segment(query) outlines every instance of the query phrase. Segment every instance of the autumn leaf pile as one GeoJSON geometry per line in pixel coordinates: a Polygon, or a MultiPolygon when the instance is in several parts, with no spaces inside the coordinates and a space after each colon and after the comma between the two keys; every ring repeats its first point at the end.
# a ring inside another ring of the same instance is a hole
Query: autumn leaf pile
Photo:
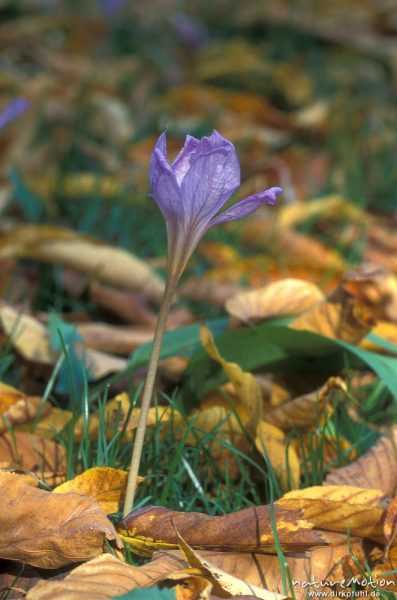
{"type": "Polygon", "coordinates": [[[195,600],[226,598],[273,598],[342,597],[344,592],[397,593],[397,243],[395,61],[396,11],[392,3],[342,1],[316,9],[311,2],[204,1],[199,3],[152,0],[150,11],[145,3],[111,0],[70,3],[65,0],[0,1],[2,59],[0,113],[16,98],[26,98],[26,109],[0,130],[0,598],[33,600],[129,598],[195,600]],[[263,207],[251,217],[210,232],[200,244],[188,266],[169,317],[156,385],[156,401],[150,409],[136,509],[121,519],[132,443],[139,418],[139,402],[164,285],[166,238],[160,214],[148,193],[148,166],[155,139],[166,128],[171,156],[187,133],[201,138],[215,128],[234,143],[242,168],[241,198],[275,185],[284,188],[276,207],[263,207]]]}

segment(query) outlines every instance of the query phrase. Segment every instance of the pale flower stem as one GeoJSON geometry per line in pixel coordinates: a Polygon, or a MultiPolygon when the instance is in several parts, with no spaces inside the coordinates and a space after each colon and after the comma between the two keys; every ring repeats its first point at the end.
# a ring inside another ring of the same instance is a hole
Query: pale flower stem
{"type": "Polygon", "coordinates": [[[172,305],[178,281],[178,278],[170,276],[167,282],[159,312],[159,316],[154,336],[142,398],[139,419],[136,431],[130,467],[123,512],[123,517],[126,517],[133,507],[144,440],[148,415],[152,397],[159,360],[163,337],[165,332],[166,321],[172,305]]]}

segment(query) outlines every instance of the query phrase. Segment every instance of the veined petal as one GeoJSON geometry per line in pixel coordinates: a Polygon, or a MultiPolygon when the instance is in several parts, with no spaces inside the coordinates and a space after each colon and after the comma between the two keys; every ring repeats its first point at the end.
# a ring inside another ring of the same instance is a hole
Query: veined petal
{"type": "Polygon", "coordinates": [[[230,208],[217,216],[211,219],[206,230],[221,223],[228,222],[242,218],[250,214],[256,210],[266,202],[270,204],[275,204],[278,195],[282,192],[282,188],[276,187],[272,187],[260,193],[249,196],[239,201],[230,208]]]}
{"type": "Polygon", "coordinates": [[[200,143],[198,139],[192,136],[188,135],[186,137],[184,146],[171,166],[179,186],[187,172],[190,168],[192,161],[193,156],[196,151],[197,147],[200,143]]]}
{"type": "Polygon", "coordinates": [[[157,203],[162,212],[167,224],[171,221],[174,225],[179,224],[183,225],[185,221],[182,206],[180,190],[171,167],[160,150],[157,147],[152,154],[151,169],[151,194],[157,203]]]}
{"type": "Polygon", "coordinates": [[[152,187],[159,173],[158,169],[159,163],[158,165],[158,160],[155,156],[156,150],[160,152],[165,161],[167,158],[166,133],[165,130],[158,138],[151,156],[149,175],[151,185],[152,187]]]}
{"type": "Polygon", "coordinates": [[[183,209],[187,217],[187,222],[194,222],[198,219],[211,219],[240,185],[240,168],[236,153],[232,145],[229,146],[220,146],[199,155],[197,150],[190,168],[183,179],[181,185],[181,195],[183,203],[183,209]]]}

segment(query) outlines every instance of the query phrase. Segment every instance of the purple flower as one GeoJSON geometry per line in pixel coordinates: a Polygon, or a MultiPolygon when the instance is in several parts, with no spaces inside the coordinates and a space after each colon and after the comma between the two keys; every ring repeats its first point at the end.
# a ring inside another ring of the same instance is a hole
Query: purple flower
{"type": "Polygon", "coordinates": [[[127,0],[101,0],[101,8],[104,14],[110,17],[117,14],[127,3],[127,0]]]}
{"type": "Polygon", "coordinates": [[[180,12],[173,12],[169,18],[170,22],[174,29],[183,41],[189,46],[194,49],[198,48],[204,44],[208,39],[208,32],[205,27],[201,23],[185,14],[180,12]]]}
{"type": "Polygon", "coordinates": [[[28,101],[23,97],[19,97],[12,101],[0,114],[0,129],[4,128],[8,123],[21,114],[27,109],[28,105],[28,101]]]}
{"type": "Polygon", "coordinates": [[[204,137],[200,140],[188,135],[182,150],[171,165],[167,162],[166,137],[165,131],[159,138],[152,154],[150,172],[151,194],[157,202],[166,222],[168,238],[168,265],[169,273],[179,278],[192,253],[203,235],[213,226],[245,217],[266,202],[273,204],[282,190],[278,187],[274,187],[257,194],[242,199],[223,212],[219,211],[240,185],[240,167],[234,145],[214,130],[210,137],[204,137]]]}

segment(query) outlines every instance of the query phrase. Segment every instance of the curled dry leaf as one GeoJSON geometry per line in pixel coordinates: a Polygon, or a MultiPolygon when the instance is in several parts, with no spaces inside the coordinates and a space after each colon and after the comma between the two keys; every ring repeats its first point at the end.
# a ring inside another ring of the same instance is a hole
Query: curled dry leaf
{"type": "Polygon", "coordinates": [[[368,264],[362,266],[360,269],[346,273],[342,282],[344,289],[355,297],[361,302],[369,306],[377,319],[389,321],[397,323],[397,277],[382,267],[368,264]]]}
{"type": "Polygon", "coordinates": [[[287,278],[270,284],[258,289],[240,292],[226,301],[225,305],[227,312],[240,321],[247,323],[261,321],[280,316],[290,316],[299,314],[306,311],[317,303],[323,300],[324,296],[320,289],[314,284],[303,280],[291,278],[287,278]]]}
{"type": "Polygon", "coordinates": [[[83,596],[92,600],[107,600],[126,593],[136,588],[147,587],[155,585],[169,574],[186,567],[186,561],[176,556],[170,556],[163,552],[158,552],[150,563],[137,567],[129,565],[109,554],[102,555],[74,569],[63,581],[40,582],[26,595],[26,600],[80,600],[83,596]]]}
{"type": "Polygon", "coordinates": [[[8,430],[10,425],[14,427],[31,422],[36,415],[40,407],[42,411],[42,415],[47,415],[51,410],[50,404],[43,405],[41,397],[29,397],[19,390],[0,381],[0,434],[8,430]]]}
{"type": "Polygon", "coordinates": [[[33,473],[51,487],[64,481],[66,474],[66,452],[64,447],[51,441],[32,434],[15,431],[11,433],[7,432],[0,436],[0,466],[3,468],[19,468],[33,473]]]}
{"type": "MultiPolygon", "coordinates": [[[[185,513],[173,511],[163,507],[150,506],[132,511],[119,525],[118,529],[121,536],[131,544],[138,553],[150,556],[154,550],[162,548],[167,549],[177,547],[178,543],[177,531],[191,547],[201,549],[214,549],[253,552],[265,552],[274,550],[274,537],[269,506],[252,507],[223,516],[211,516],[200,513],[185,513]]],[[[280,544],[284,550],[292,552],[324,544],[320,534],[312,530],[313,524],[301,518],[301,512],[281,509],[276,507],[275,516],[280,544]]]]}
{"type": "Polygon", "coordinates": [[[356,460],[348,465],[335,470],[327,476],[323,485],[352,485],[363,488],[372,488],[380,490],[387,496],[395,496],[397,485],[397,426],[394,426],[391,431],[390,436],[384,435],[366,453],[356,460]]]}
{"type": "Polygon", "coordinates": [[[375,323],[371,313],[362,305],[351,299],[345,298],[340,301],[326,301],[318,303],[305,313],[296,318],[289,326],[295,329],[310,331],[328,337],[335,339],[339,339],[354,344],[358,343],[371,329],[375,323]]]}
{"type": "Polygon", "coordinates": [[[305,428],[315,425],[319,420],[324,411],[324,407],[328,401],[329,397],[333,391],[337,390],[346,391],[346,384],[339,377],[330,377],[327,381],[321,388],[310,393],[300,396],[282,404],[270,411],[266,412],[265,421],[287,431],[293,428],[305,428]]]}
{"type": "Polygon", "coordinates": [[[362,209],[362,208],[340,196],[334,195],[311,201],[312,202],[296,202],[283,206],[278,212],[278,223],[280,227],[292,228],[298,226],[307,221],[324,219],[328,222],[331,220],[343,221],[343,223],[347,220],[356,222],[363,224],[367,222],[368,216],[362,209]]]}
{"type": "MultiPolygon", "coordinates": [[[[125,495],[128,473],[127,471],[106,467],[93,467],[72,479],[56,487],[52,493],[59,493],[76,492],[95,499],[107,515],[116,512],[121,508],[125,495]]],[[[142,482],[143,477],[138,477],[138,484],[142,482]]]]}
{"type": "Polygon", "coordinates": [[[42,225],[28,225],[14,229],[0,238],[0,257],[13,257],[33,259],[69,267],[90,275],[95,279],[119,287],[135,291],[145,291],[152,298],[160,300],[162,296],[164,285],[162,281],[146,263],[128,252],[103,243],[70,230],[59,227],[42,225]]]}
{"type": "MultiPolygon", "coordinates": [[[[0,308],[0,321],[3,329],[17,351],[27,360],[42,364],[51,365],[55,364],[60,354],[51,346],[51,338],[48,329],[39,321],[30,315],[18,313],[15,309],[10,306],[3,304],[0,308]]],[[[91,376],[95,379],[99,379],[113,372],[117,372],[124,369],[128,362],[124,359],[94,350],[80,347],[78,350],[88,369],[91,376]]]]}
{"type": "Polygon", "coordinates": [[[379,490],[358,488],[347,485],[343,486],[316,486],[290,492],[284,495],[276,504],[284,508],[292,510],[303,510],[305,517],[315,524],[316,528],[336,532],[340,532],[377,541],[384,542],[384,538],[382,524],[384,516],[384,510],[379,506],[384,497],[383,492],[379,490]]]}
{"type": "Polygon", "coordinates": [[[300,463],[297,452],[293,444],[288,442],[285,433],[276,426],[262,420],[258,425],[257,430],[257,435],[255,440],[255,444],[260,453],[267,455],[280,481],[281,486],[283,490],[299,488],[300,479],[300,463]]]}
{"type": "Polygon", "coordinates": [[[0,484],[2,492],[2,509],[0,517],[0,558],[22,561],[37,567],[53,569],[75,562],[90,560],[102,553],[105,539],[118,540],[113,526],[95,500],[75,493],[55,494],[28,485],[24,479],[15,474],[0,472],[0,484]]]}

